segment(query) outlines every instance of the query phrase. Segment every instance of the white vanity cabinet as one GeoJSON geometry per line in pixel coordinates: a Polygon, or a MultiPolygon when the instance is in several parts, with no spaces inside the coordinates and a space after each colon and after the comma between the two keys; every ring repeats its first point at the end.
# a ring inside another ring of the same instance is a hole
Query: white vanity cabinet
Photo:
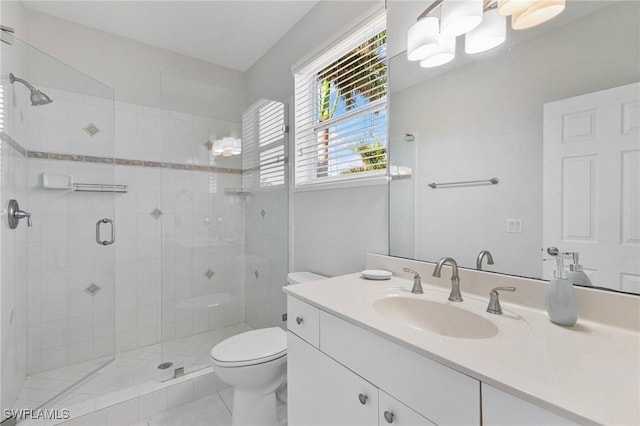
{"type": "MultiPolygon", "coordinates": [[[[478,381],[416,353],[389,340],[327,313],[319,310],[319,341],[317,347],[314,338],[315,334],[296,327],[297,321],[290,326],[288,336],[288,348],[289,424],[293,426],[322,425],[409,425],[416,426],[442,424],[480,425],[480,385],[478,381]],[[307,335],[312,335],[312,341],[305,340],[307,335]]],[[[302,302],[289,296],[289,307],[294,306],[301,313],[306,308],[298,306],[302,302]]]]}
{"type": "Polygon", "coordinates": [[[434,426],[434,424],[397,400],[318,350],[291,332],[288,332],[288,386],[289,390],[288,405],[288,423],[293,426],[370,426],[377,425],[416,426],[434,426]]]}
{"type": "Polygon", "coordinates": [[[322,353],[294,334],[288,332],[288,424],[292,426],[325,426],[329,425],[342,426],[378,425],[378,389],[373,385],[322,353]]]}
{"type": "Polygon", "coordinates": [[[483,426],[535,426],[539,425],[556,426],[575,426],[579,424],[514,396],[482,382],[482,408],[483,426]]]}
{"type": "MultiPolygon", "coordinates": [[[[444,278],[434,285],[423,283],[423,295],[410,294],[411,282],[401,277],[393,277],[386,281],[366,280],[356,273],[283,288],[288,298],[288,328],[292,341],[288,350],[290,426],[353,424],[386,426],[409,425],[519,426],[524,425],[640,425],[638,349],[640,345],[637,322],[629,312],[640,312],[640,299],[618,294],[612,295],[595,294],[588,289],[576,289],[585,304],[578,327],[559,327],[551,322],[542,308],[545,288],[540,281],[516,277],[496,278],[478,271],[464,271],[470,287],[462,305],[447,301],[448,279],[444,278]],[[502,315],[487,314],[487,294],[498,285],[517,287],[519,295],[502,315]],[[371,414],[356,398],[365,390],[370,403],[376,398],[371,414]],[[601,314],[603,297],[607,306],[623,313],[613,316],[601,314]],[[599,369],[596,375],[592,370],[596,363],[599,369]]],[[[366,267],[400,271],[408,265],[426,276],[434,265],[369,254],[366,267]]]]}
{"type": "Polygon", "coordinates": [[[319,346],[319,309],[297,299],[292,297],[287,297],[287,328],[316,348],[319,346]]]}
{"type": "Polygon", "coordinates": [[[379,399],[379,411],[378,425],[381,426],[385,425],[406,426],[434,426],[436,425],[396,399],[387,394],[383,391],[379,390],[378,400],[379,399]]]}

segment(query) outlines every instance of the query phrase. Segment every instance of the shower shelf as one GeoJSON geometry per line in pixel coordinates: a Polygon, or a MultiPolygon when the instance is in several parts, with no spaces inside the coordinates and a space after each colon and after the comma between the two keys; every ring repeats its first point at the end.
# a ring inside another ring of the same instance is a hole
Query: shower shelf
{"type": "Polygon", "coordinates": [[[74,191],[85,192],[100,192],[123,193],[128,193],[128,185],[106,184],[93,184],[79,183],[75,183],[71,186],[73,186],[74,191]]]}

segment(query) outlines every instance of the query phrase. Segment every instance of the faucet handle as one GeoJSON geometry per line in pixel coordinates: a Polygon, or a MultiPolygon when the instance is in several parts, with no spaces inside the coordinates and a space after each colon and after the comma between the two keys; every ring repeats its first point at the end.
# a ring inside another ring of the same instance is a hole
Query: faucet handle
{"type": "Polygon", "coordinates": [[[421,278],[420,277],[419,273],[409,268],[405,267],[404,266],[403,271],[412,273],[414,274],[414,278],[415,277],[421,278]]]}
{"type": "Polygon", "coordinates": [[[517,288],[513,287],[496,287],[491,290],[490,295],[490,299],[489,304],[487,308],[487,312],[500,315],[504,313],[503,312],[499,300],[499,295],[498,291],[506,291],[515,292],[517,288]]]}
{"type": "Polygon", "coordinates": [[[409,272],[414,274],[413,281],[413,286],[411,292],[415,294],[423,294],[423,291],[421,282],[421,278],[419,273],[411,269],[405,267],[405,268],[402,269],[406,272],[409,272]]]}

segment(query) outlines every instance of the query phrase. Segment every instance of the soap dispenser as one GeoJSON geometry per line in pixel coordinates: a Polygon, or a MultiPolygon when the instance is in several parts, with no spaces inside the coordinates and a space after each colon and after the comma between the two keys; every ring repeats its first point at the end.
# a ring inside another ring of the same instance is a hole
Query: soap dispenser
{"type": "Polygon", "coordinates": [[[585,286],[591,286],[593,285],[590,279],[584,271],[583,266],[579,264],[579,252],[569,252],[565,254],[572,255],[572,264],[570,264],[570,270],[568,274],[568,279],[571,284],[585,286]]]}
{"type": "Polygon", "coordinates": [[[554,323],[563,326],[573,326],[577,322],[578,314],[578,309],[577,296],[573,285],[569,282],[567,273],[564,269],[564,261],[563,254],[558,254],[555,259],[557,263],[557,269],[554,273],[554,277],[550,283],[546,298],[546,307],[550,320],[554,323]]]}

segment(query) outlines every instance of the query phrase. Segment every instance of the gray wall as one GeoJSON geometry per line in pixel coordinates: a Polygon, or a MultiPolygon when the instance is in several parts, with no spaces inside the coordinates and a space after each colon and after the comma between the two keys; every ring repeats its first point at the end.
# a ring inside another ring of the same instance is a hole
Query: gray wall
{"type": "MultiPolygon", "coordinates": [[[[387,185],[374,186],[299,192],[292,192],[290,199],[292,214],[291,219],[290,270],[305,270],[331,276],[363,270],[366,252],[387,253],[387,185]]],[[[312,53],[317,52],[342,33],[350,29],[378,7],[382,7],[382,2],[366,1],[324,1],[319,3],[247,72],[247,91],[253,95],[280,100],[291,100],[294,84],[292,66],[312,53]]],[[[292,125],[290,135],[294,134],[292,125]]]]}
{"type": "MultiPolygon", "coordinates": [[[[20,37],[35,47],[102,82],[115,90],[116,100],[157,107],[171,107],[162,103],[163,93],[162,72],[167,73],[233,90],[244,91],[245,77],[243,73],[148,45],[47,15],[25,8],[24,12],[28,25],[26,37],[23,33],[20,37]]],[[[64,81],[64,75],[50,77],[57,85],[64,81]]],[[[50,87],[50,86],[43,75],[39,84],[50,87]]]]}

